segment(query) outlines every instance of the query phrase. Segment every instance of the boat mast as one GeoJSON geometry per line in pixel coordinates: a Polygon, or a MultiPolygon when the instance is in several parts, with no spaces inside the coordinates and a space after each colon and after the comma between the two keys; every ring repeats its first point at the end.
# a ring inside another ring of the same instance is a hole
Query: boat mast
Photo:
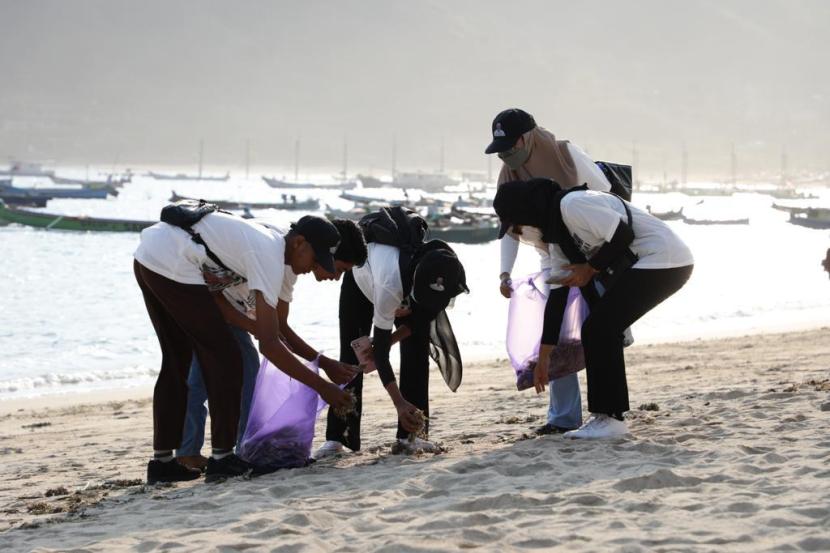
{"type": "Polygon", "coordinates": [[[200,181],[202,179],[203,161],[203,140],[200,140],[199,145],[199,149],[198,172],[198,177],[200,181]]]}
{"type": "Polygon", "coordinates": [[[245,145],[245,177],[247,181],[249,179],[250,157],[250,140],[246,138],[245,145]]]}
{"type": "Polygon", "coordinates": [[[688,154],[685,141],[682,143],[681,162],[681,184],[684,188],[687,183],[688,161],[688,154]]]}
{"type": "Polygon", "coordinates": [[[397,171],[396,172],[397,152],[397,144],[395,135],[393,135],[392,150],[392,166],[391,171],[393,180],[395,179],[397,171]]]}
{"type": "Polygon", "coordinates": [[[637,170],[639,161],[638,156],[639,156],[637,148],[636,141],[632,141],[632,183],[635,189],[639,189],[639,183],[637,178],[638,172],[637,170]]]}
{"type": "Polygon", "coordinates": [[[737,180],[737,159],[735,145],[733,141],[731,152],[731,183],[733,188],[737,187],[736,186],[737,180]]]}
{"type": "Polygon", "coordinates": [[[787,156],[786,145],[782,146],[781,163],[781,173],[780,178],[782,187],[787,187],[787,167],[788,161],[787,156]]]}
{"type": "Polygon", "coordinates": [[[342,178],[343,182],[346,182],[348,178],[348,147],[347,138],[344,134],[343,151],[343,163],[342,178]]]}
{"type": "Polygon", "coordinates": [[[294,171],[294,183],[299,182],[298,176],[299,168],[300,144],[300,138],[298,137],[295,142],[294,171]]]}
{"type": "Polygon", "coordinates": [[[443,175],[444,174],[445,162],[445,145],[444,138],[442,135],[441,140],[440,160],[439,169],[439,173],[443,175]]]}

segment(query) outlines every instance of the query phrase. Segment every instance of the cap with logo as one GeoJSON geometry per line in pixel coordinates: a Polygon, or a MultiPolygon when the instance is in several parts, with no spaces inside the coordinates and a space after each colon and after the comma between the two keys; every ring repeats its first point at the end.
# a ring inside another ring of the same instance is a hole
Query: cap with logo
{"type": "Polygon", "coordinates": [[[426,253],[416,266],[413,278],[412,295],[415,311],[422,311],[428,320],[434,319],[438,314],[446,308],[454,297],[469,290],[466,284],[466,277],[464,268],[453,251],[446,249],[437,249],[426,253]]]}
{"type": "Polygon", "coordinates": [[[322,268],[331,273],[335,273],[334,260],[334,253],[339,246],[341,238],[337,229],[329,220],[316,216],[306,215],[301,218],[295,223],[291,223],[291,229],[298,234],[303,236],[307,242],[311,245],[315,255],[315,260],[322,268]]]}
{"type": "Polygon", "coordinates": [[[502,152],[511,149],[523,134],[533,129],[537,126],[533,116],[522,110],[517,108],[512,108],[503,111],[496,116],[492,123],[492,141],[486,148],[485,153],[489,154],[502,152]]]}

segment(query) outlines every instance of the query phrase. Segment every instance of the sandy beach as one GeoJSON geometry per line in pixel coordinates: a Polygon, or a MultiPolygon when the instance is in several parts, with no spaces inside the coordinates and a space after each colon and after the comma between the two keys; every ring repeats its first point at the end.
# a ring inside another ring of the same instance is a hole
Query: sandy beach
{"type": "MultiPolygon", "coordinates": [[[[465,367],[464,382],[456,395],[448,391],[435,370],[432,379],[432,438],[444,444],[446,453],[406,457],[389,454],[394,431],[391,407],[375,377],[368,380],[364,421],[364,451],[251,480],[150,487],[142,485],[151,441],[151,404],[147,390],[83,398],[74,396],[0,403],[0,458],[4,473],[0,489],[0,551],[226,550],[345,551],[565,550],[570,551],[829,551],[830,539],[830,328],[809,331],[649,346],[636,345],[627,351],[632,410],[628,416],[632,438],[605,442],[565,441],[561,436],[533,437],[529,428],[543,422],[548,396],[515,391],[513,374],[504,358],[465,367]]],[[[325,422],[318,421],[318,442],[325,422]]]]}

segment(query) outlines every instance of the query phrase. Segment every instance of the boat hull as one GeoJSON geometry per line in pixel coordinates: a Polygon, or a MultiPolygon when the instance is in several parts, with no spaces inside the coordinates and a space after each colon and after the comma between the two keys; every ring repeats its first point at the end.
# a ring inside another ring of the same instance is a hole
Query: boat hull
{"type": "Polygon", "coordinates": [[[152,221],[143,221],[66,216],[58,214],[42,213],[9,207],[5,203],[0,203],[0,219],[10,223],[15,223],[38,228],[61,230],[84,231],[121,232],[138,232],[156,223],[152,221]]]}

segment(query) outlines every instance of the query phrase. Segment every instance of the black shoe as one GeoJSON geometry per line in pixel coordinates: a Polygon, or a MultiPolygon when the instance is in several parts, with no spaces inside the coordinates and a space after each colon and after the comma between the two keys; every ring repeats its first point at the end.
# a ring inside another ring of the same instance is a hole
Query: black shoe
{"type": "Polygon", "coordinates": [[[545,425],[535,428],[534,432],[538,435],[561,434],[569,431],[574,429],[561,427],[547,423],[545,425]]]}
{"type": "Polygon", "coordinates": [[[188,481],[196,479],[201,475],[200,471],[186,467],[175,460],[165,462],[155,459],[149,461],[147,467],[147,484],[153,484],[163,482],[167,482],[188,481]]]}
{"type": "Polygon", "coordinates": [[[254,469],[253,465],[241,459],[235,454],[230,454],[217,461],[212,456],[208,460],[205,475],[205,481],[208,483],[221,481],[231,477],[251,475],[254,469]]]}

